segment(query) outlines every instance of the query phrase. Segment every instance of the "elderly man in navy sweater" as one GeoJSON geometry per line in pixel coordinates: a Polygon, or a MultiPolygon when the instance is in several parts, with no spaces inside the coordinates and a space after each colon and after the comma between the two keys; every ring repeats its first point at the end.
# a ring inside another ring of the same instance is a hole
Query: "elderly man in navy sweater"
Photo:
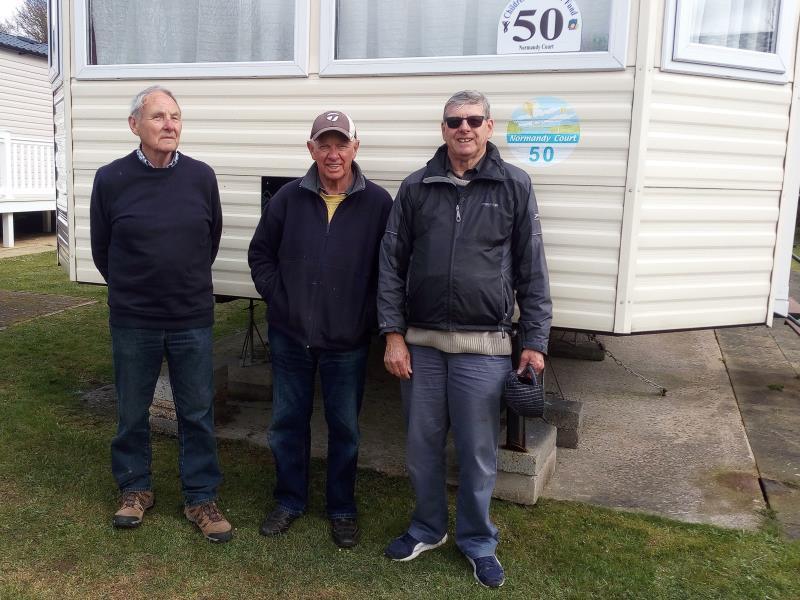
{"type": "Polygon", "coordinates": [[[177,151],[181,132],[181,111],[172,93],[157,85],[141,91],[133,100],[129,120],[130,130],[141,139],[139,147],[128,155],[98,169],[94,181],[90,209],[91,245],[94,262],[107,284],[118,409],[118,430],[112,442],[112,471],[121,492],[121,504],[113,519],[114,527],[131,528],[141,525],[145,511],[153,506],[149,412],[162,361],[166,355],[178,422],[180,476],[185,504],[184,514],[211,542],[225,542],[232,538],[232,527],[216,505],[217,488],[221,480],[214,434],[213,405],[212,330],[214,309],[211,268],[219,246],[222,224],[218,185],[212,168],[177,151]]]}
{"type": "Polygon", "coordinates": [[[272,357],[273,405],[269,442],[276,464],[277,480],[274,492],[276,507],[268,514],[261,527],[261,534],[269,536],[283,533],[307,508],[311,418],[315,375],[319,371],[328,432],[327,509],[333,539],[338,547],[353,547],[359,536],[354,491],[359,441],[358,416],[361,404],[370,331],[377,327],[376,302],[378,249],[392,203],[387,191],[367,180],[354,160],[359,144],[351,117],[337,110],[319,114],[312,126],[308,149],[314,162],[304,177],[288,183],[271,199],[256,230],[249,249],[249,262],[256,289],[268,303],[269,339],[272,357]]]}

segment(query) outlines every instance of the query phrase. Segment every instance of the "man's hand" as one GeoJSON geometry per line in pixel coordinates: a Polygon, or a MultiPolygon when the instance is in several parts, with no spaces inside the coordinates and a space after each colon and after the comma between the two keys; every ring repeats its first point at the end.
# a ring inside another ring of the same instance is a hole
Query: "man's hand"
{"type": "Polygon", "coordinates": [[[412,374],[411,363],[411,358],[403,336],[398,333],[387,333],[385,337],[386,346],[384,360],[385,367],[390,374],[402,379],[410,379],[412,374]]]}
{"type": "Polygon", "coordinates": [[[521,354],[519,366],[517,370],[517,375],[523,375],[529,364],[538,375],[544,368],[544,355],[540,352],[530,349],[524,349],[521,354]]]}

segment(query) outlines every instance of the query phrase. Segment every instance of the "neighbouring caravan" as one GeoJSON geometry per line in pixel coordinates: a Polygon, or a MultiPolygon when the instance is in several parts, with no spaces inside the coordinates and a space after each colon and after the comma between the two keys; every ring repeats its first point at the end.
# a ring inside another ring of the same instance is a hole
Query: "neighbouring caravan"
{"type": "Polygon", "coordinates": [[[41,212],[44,231],[51,231],[52,212],[55,208],[54,158],[52,102],[47,59],[47,45],[20,36],[0,32],[0,214],[2,218],[2,245],[8,247],[15,246],[14,214],[41,212]]]}
{"type": "Polygon", "coordinates": [[[312,117],[330,107],[353,115],[362,141],[359,162],[368,176],[394,193],[405,175],[422,166],[441,142],[439,127],[443,102],[458,89],[479,89],[490,97],[500,153],[531,173],[539,202],[554,302],[555,327],[619,334],[772,322],[773,313],[787,313],[788,283],[800,174],[800,94],[797,86],[798,0],[453,0],[446,2],[367,0],[51,0],[54,84],[57,144],[60,252],[73,280],[103,282],[93,265],[89,245],[89,199],[95,169],[135,147],[126,123],[131,96],[154,81],[173,89],[185,114],[181,150],[213,166],[220,182],[225,223],[220,253],[214,266],[215,292],[226,296],[256,297],[245,254],[260,213],[262,196],[285,178],[301,176],[311,162],[304,146],[312,117]]]}

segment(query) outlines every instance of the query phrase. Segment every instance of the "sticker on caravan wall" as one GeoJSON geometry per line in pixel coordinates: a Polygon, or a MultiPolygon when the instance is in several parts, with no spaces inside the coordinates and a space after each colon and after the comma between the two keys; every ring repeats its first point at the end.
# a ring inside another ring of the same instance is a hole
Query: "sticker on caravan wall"
{"type": "Polygon", "coordinates": [[[580,122],[575,110],[566,102],[560,98],[543,96],[532,99],[514,110],[507,126],[506,141],[518,160],[537,168],[549,167],[566,159],[580,142],[580,122]]]}
{"type": "Polygon", "coordinates": [[[582,21],[579,8],[576,0],[511,0],[500,15],[498,28],[496,54],[534,54],[558,52],[580,52],[582,21]]]}

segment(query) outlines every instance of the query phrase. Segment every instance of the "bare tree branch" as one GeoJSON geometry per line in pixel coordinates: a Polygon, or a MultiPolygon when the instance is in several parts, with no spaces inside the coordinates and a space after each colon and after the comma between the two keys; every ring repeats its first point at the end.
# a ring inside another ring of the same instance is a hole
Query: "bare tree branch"
{"type": "Polygon", "coordinates": [[[47,4],[47,0],[24,0],[23,4],[17,8],[15,13],[12,18],[4,23],[0,23],[0,32],[9,33],[15,33],[29,38],[41,43],[47,43],[48,35],[48,24],[47,19],[48,15],[47,4]]]}

